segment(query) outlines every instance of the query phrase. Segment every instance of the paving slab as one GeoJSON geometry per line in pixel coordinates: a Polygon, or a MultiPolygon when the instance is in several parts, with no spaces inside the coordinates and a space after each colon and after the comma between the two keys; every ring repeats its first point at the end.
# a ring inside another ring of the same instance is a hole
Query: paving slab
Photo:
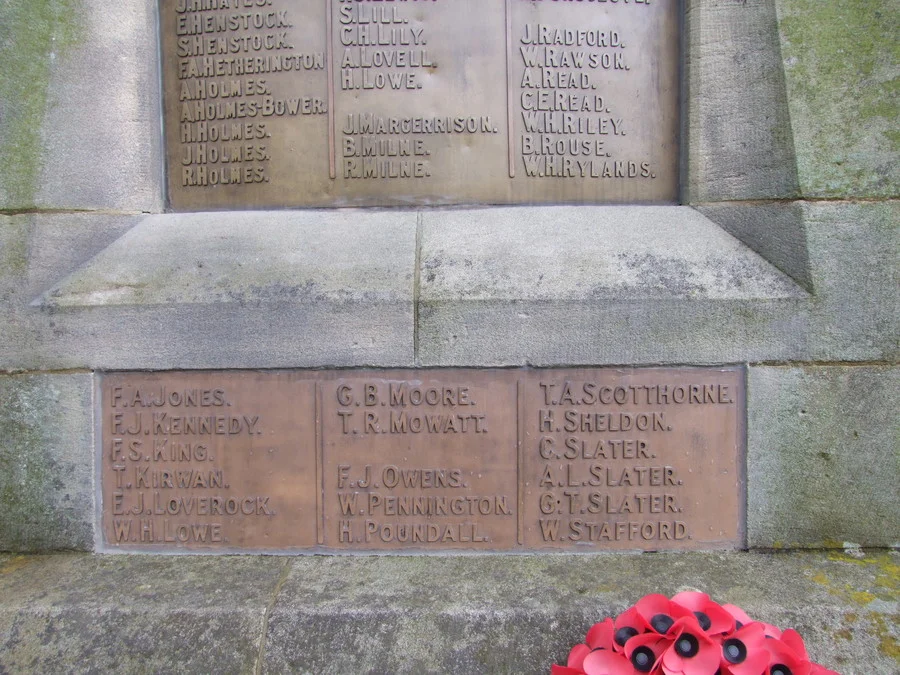
{"type": "Polygon", "coordinates": [[[690,588],[706,591],[717,601],[739,604],[754,618],[800,630],[815,660],[845,675],[896,674],[898,666],[900,552],[859,550],[829,552],[597,555],[404,557],[226,557],[57,555],[53,556],[0,556],[0,672],[94,672],[113,668],[118,672],[363,673],[548,673],[552,663],[561,662],[594,622],[622,611],[649,592],[673,593],[690,588]]]}

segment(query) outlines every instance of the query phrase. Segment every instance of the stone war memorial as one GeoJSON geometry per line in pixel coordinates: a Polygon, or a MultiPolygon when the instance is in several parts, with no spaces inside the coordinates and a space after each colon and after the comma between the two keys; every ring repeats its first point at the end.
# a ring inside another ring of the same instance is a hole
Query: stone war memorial
{"type": "Polygon", "coordinates": [[[698,590],[774,625],[798,629],[813,661],[842,674],[896,673],[900,667],[900,246],[899,3],[888,0],[0,0],[0,672],[447,673],[550,673],[592,625],[649,595],[698,590]]]}

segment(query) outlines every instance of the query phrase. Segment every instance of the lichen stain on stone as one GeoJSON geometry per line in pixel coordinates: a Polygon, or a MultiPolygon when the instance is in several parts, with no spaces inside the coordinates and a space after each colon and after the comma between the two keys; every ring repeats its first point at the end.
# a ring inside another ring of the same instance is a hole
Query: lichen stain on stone
{"type": "MultiPolygon", "coordinates": [[[[835,585],[824,571],[817,571],[811,575],[812,581],[824,587],[828,593],[846,602],[852,603],[860,607],[866,607],[879,600],[895,603],[898,598],[898,588],[900,588],[900,566],[894,563],[891,554],[887,553],[868,555],[862,558],[845,554],[837,551],[830,551],[827,555],[829,561],[838,563],[875,568],[876,572],[873,588],[862,589],[852,587],[849,583],[842,586],[835,585]]],[[[895,649],[897,640],[886,634],[893,642],[895,649]]],[[[877,613],[870,613],[870,618],[879,614],[877,613]]]]}
{"type": "Polygon", "coordinates": [[[877,571],[874,583],[876,595],[882,596],[886,599],[896,601],[900,596],[900,565],[896,564],[891,555],[886,553],[870,555],[860,558],[836,551],[831,551],[828,555],[829,560],[837,562],[843,562],[865,567],[875,567],[877,571]]]}
{"type": "Polygon", "coordinates": [[[14,556],[4,562],[0,567],[0,575],[7,575],[27,567],[35,558],[22,555],[19,556],[14,556]]]}
{"type": "Polygon", "coordinates": [[[81,0],[6,0],[0,3],[0,92],[0,170],[0,209],[34,208],[43,161],[41,130],[49,100],[51,76],[54,62],[64,57],[70,48],[79,42],[82,31],[80,23],[81,0]]]}
{"type": "Polygon", "coordinates": [[[898,188],[898,168],[894,155],[900,148],[900,137],[895,128],[900,109],[900,36],[890,3],[850,0],[824,3],[820,0],[778,0],[783,53],[794,132],[797,138],[798,162],[804,193],[808,196],[895,196],[898,188]]]}
{"type": "Polygon", "coordinates": [[[866,615],[872,626],[873,632],[879,643],[878,650],[883,654],[893,659],[900,664],[900,644],[891,631],[891,626],[896,626],[900,621],[900,616],[896,615],[890,615],[886,616],[878,612],[873,612],[866,615]]]}
{"type": "Polygon", "coordinates": [[[44,527],[53,521],[52,509],[43,499],[53,469],[44,462],[47,455],[45,439],[41,430],[46,410],[53,408],[53,402],[27,379],[9,378],[2,388],[2,408],[0,412],[0,438],[6,439],[0,449],[0,504],[4,517],[0,523],[4,526],[0,533],[0,542],[11,550],[26,550],[32,546],[30,529],[36,523],[41,523],[44,527]]]}
{"type": "Polygon", "coordinates": [[[14,283],[20,281],[15,277],[20,277],[26,273],[28,268],[28,245],[30,229],[28,218],[21,216],[8,217],[0,217],[0,278],[11,276],[14,283]]]}

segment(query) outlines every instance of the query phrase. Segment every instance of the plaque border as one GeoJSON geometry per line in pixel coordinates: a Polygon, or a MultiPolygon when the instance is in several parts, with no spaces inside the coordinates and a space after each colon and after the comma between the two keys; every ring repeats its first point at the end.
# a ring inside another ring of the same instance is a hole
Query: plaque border
{"type": "Polygon", "coordinates": [[[95,370],[93,390],[95,505],[94,514],[95,552],[99,554],[146,555],[188,555],[357,556],[444,557],[448,556],[571,555],[633,555],[637,553],[741,551],[748,548],[747,520],[748,498],[748,451],[747,400],[748,364],[693,365],[524,367],[438,367],[376,368],[351,367],[343,368],[199,369],[143,371],[137,370],[95,370]],[[516,497],[517,508],[513,548],[506,550],[488,549],[420,548],[398,549],[343,549],[324,545],[325,505],[325,477],[317,473],[323,469],[323,428],[318,416],[322,414],[321,396],[323,381],[314,377],[309,378],[314,387],[316,489],[316,545],[305,547],[286,547],[267,549],[231,547],[190,549],[151,544],[144,546],[107,544],[104,523],[103,485],[103,384],[108,376],[187,374],[257,373],[265,375],[291,372],[339,374],[344,372],[361,378],[369,374],[376,378],[380,373],[421,373],[449,371],[514,372],[533,374],[544,372],[563,373],[570,370],[662,372],[693,371],[734,372],[737,384],[735,400],[735,467],[737,478],[735,541],[718,546],[699,546],[695,548],[649,549],[607,549],[600,547],[589,550],[527,548],[525,544],[524,474],[524,384],[521,378],[516,381],[515,409],[516,497]]]}

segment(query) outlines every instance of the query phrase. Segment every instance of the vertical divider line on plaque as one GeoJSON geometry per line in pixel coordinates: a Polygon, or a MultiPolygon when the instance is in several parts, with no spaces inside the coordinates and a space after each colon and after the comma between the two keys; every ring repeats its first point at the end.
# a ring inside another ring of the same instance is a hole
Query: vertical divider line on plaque
{"type": "Polygon", "coordinates": [[[336,180],[336,131],[335,126],[336,122],[335,103],[334,62],[333,8],[333,0],[325,0],[326,8],[326,58],[328,82],[327,86],[328,104],[328,135],[329,157],[329,175],[332,180],[336,180]]]}
{"type": "Polygon", "coordinates": [[[317,542],[319,546],[324,546],[325,522],[325,503],[324,450],[324,433],[322,395],[322,384],[317,380],[315,384],[315,418],[316,440],[316,520],[317,542]]]}
{"type": "Polygon", "coordinates": [[[506,0],[505,11],[506,57],[507,80],[506,84],[507,96],[507,125],[508,147],[508,169],[510,178],[515,178],[516,174],[515,165],[515,138],[514,134],[515,126],[513,114],[514,106],[512,90],[513,74],[513,47],[512,24],[512,0],[506,0]]]}

